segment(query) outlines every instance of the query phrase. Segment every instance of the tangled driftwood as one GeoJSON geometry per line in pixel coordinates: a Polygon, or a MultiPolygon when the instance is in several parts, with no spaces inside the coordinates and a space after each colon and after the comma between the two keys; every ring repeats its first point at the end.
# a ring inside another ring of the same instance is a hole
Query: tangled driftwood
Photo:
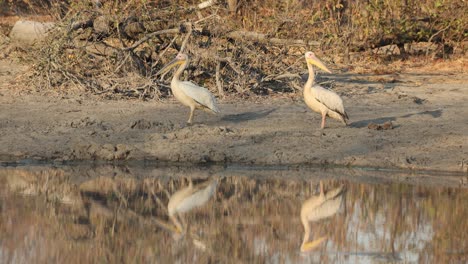
{"type": "MultiPolygon", "coordinates": [[[[164,81],[158,80],[154,74],[163,64],[174,57],[176,53],[184,51],[190,53],[193,59],[187,73],[199,83],[223,96],[233,92],[239,94],[264,93],[276,89],[293,91],[292,85],[282,84],[284,80],[291,81],[300,76],[296,73],[303,71],[303,64],[291,62],[291,52],[300,55],[306,48],[319,45],[319,42],[299,39],[287,39],[272,37],[266,34],[241,30],[233,30],[222,23],[223,19],[215,11],[202,15],[200,10],[213,6],[217,2],[212,0],[176,11],[160,10],[143,19],[132,14],[119,16],[101,9],[79,11],[65,18],[53,31],[50,38],[41,50],[33,80],[38,87],[61,88],[78,87],[99,94],[111,96],[128,96],[144,98],[158,98],[167,94],[168,86],[164,81]],[[186,21],[169,21],[176,14],[183,14],[187,16],[186,21]]],[[[296,62],[298,57],[293,57],[296,62]]]]}
{"type": "MultiPolygon", "coordinates": [[[[328,47],[327,55],[333,59],[339,56],[349,58],[349,52],[367,50],[385,45],[394,44],[403,49],[406,42],[422,40],[429,41],[440,41],[442,33],[450,28],[438,30],[431,27],[428,34],[406,34],[408,38],[403,38],[402,33],[376,34],[365,38],[359,37],[356,27],[362,22],[356,19],[369,20],[373,14],[363,14],[356,3],[345,5],[341,2],[331,9],[326,0],[319,1],[314,5],[319,15],[328,21],[328,27],[317,18],[306,20],[308,13],[297,3],[295,8],[276,6],[273,11],[283,9],[291,15],[296,15],[295,19],[274,20],[269,28],[264,28],[262,32],[251,30],[252,26],[234,24],[243,21],[253,23],[248,10],[249,4],[234,0],[224,1],[208,0],[198,4],[181,6],[180,4],[161,1],[103,1],[93,1],[92,6],[75,6],[62,18],[46,43],[34,59],[36,67],[31,80],[38,88],[65,89],[76,87],[95,93],[113,97],[118,96],[148,98],[159,98],[169,94],[167,83],[153,76],[163,64],[182,51],[190,54],[192,59],[191,65],[186,71],[186,76],[221,96],[232,94],[242,96],[275,92],[296,92],[301,85],[297,80],[305,70],[302,54],[309,49],[317,50],[328,47]],[[293,14],[297,9],[301,14],[293,14]],[[312,29],[314,34],[308,34],[312,29]],[[323,12],[328,9],[329,14],[323,12]]],[[[263,11],[266,18],[271,10],[264,7],[252,6],[258,11],[263,11]]],[[[371,32],[370,24],[366,31],[371,32]]]]}

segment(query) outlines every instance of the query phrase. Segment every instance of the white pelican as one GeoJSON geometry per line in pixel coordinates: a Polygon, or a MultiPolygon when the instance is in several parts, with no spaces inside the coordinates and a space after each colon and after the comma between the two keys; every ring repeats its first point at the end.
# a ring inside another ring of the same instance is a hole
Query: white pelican
{"type": "Polygon", "coordinates": [[[309,51],[305,53],[305,57],[307,64],[309,75],[308,79],[304,87],[304,98],[305,102],[313,111],[321,113],[322,117],[321,128],[322,130],[325,126],[325,122],[326,116],[342,121],[346,126],[347,124],[348,116],[344,109],[343,102],[339,95],[332,91],[322,87],[318,85],[314,85],[315,76],[313,68],[313,64],[325,71],[331,74],[331,71],[316,57],[314,53],[309,51]]]}
{"type": "Polygon", "coordinates": [[[311,231],[310,226],[310,222],[318,221],[329,217],[337,213],[342,204],[343,196],[343,186],[337,188],[330,191],[325,194],[322,181],[320,184],[320,194],[317,196],[313,196],[305,201],[302,205],[301,210],[300,218],[302,223],[304,227],[304,236],[303,241],[301,247],[301,252],[304,252],[312,250],[328,238],[325,236],[321,237],[313,241],[309,242],[310,235],[311,231]]]}
{"type": "Polygon", "coordinates": [[[196,207],[200,207],[208,201],[215,192],[218,183],[217,178],[206,185],[206,183],[198,185],[194,187],[192,181],[190,181],[189,186],[179,190],[172,195],[169,200],[168,205],[168,213],[169,217],[176,227],[179,234],[185,232],[185,225],[182,218],[181,219],[181,214],[185,213],[191,210],[196,207]]]}
{"type": "Polygon", "coordinates": [[[220,113],[217,107],[215,98],[212,93],[205,88],[188,81],[180,81],[179,78],[182,73],[187,66],[189,62],[189,57],[185,54],[179,53],[176,58],[163,67],[161,70],[156,73],[157,75],[168,72],[172,68],[175,66],[180,65],[180,66],[174,74],[170,85],[172,92],[176,99],[180,101],[184,105],[190,107],[190,115],[187,123],[191,124],[192,122],[195,109],[208,109],[216,113],[220,113]]]}

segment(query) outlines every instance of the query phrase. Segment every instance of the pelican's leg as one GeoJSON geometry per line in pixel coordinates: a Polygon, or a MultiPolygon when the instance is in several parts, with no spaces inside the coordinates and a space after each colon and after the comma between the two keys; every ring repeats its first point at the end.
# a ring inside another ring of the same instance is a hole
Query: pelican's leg
{"type": "Polygon", "coordinates": [[[304,234],[303,241],[301,246],[301,250],[302,252],[306,251],[306,247],[305,247],[310,238],[310,234],[311,232],[309,223],[308,223],[306,219],[304,223],[303,221],[304,230],[304,234]]]}
{"type": "Polygon", "coordinates": [[[321,181],[319,182],[320,188],[320,197],[323,198],[324,196],[324,189],[323,182],[321,181]]]}
{"type": "Polygon", "coordinates": [[[321,129],[324,129],[325,127],[325,121],[327,113],[326,112],[322,112],[322,116],[321,129]]]}
{"type": "Polygon", "coordinates": [[[190,113],[189,118],[187,122],[188,124],[192,124],[194,114],[195,108],[196,107],[190,107],[190,113]]]}
{"type": "Polygon", "coordinates": [[[183,232],[184,234],[187,233],[187,229],[188,227],[186,222],[183,216],[181,215],[179,215],[180,222],[182,223],[183,228],[183,232]]]}
{"type": "Polygon", "coordinates": [[[342,118],[342,122],[343,122],[345,126],[348,126],[348,123],[345,118],[342,118]]]}

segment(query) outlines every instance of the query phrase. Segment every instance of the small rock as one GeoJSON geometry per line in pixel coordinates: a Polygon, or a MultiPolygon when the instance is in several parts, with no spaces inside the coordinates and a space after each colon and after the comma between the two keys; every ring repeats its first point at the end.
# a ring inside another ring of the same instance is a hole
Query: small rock
{"type": "Polygon", "coordinates": [[[382,125],[382,129],[385,130],[393,129],[393,125],[391,121],[388,121],[386,122],[382,125]]]}
{"type": "Polygon", "coordinates": [[[323,132],[324,131],[320,129],[320,130],[315,131],[313,134],[313,135],[318,137],[325,136],[327,135],[323,132]]]}
{"type": "Polygon", "coordinates": [[[378,124],[374,123],[369,123],[368,125],[368,129],[376,130],[380,130],[381,128],[378,124]]]}
{"type": "Polygon", "coordinates": [[[110,27],[111,22],[108,16],[102,15],[103,16],[98,16],[94,21],[93,25],[94,31],[98,34],[105,35],[109,34],[110,30],[111,30],[110,27]]]}
{"type": "Polygon", "coordinates": [[[14,25],[11,31],[9,36],[12,42],[18,45],[23,46],[27,46],[32,45],[39,41],[44,39],[49,31],[53,28],[55,24],[51,22],[46,23],[34,21],[26,21],[18,20],[14,25]]]}
{"type": "Polygon", "coordinates": [[[115,159],[120,160],[126,159],[129,154],[130,154],[131,150],[132,149],[128,146],[123,144],[117,144],[116,147],[115,155],[115,159]]]}
{"type": "Polygon", "coordinates": [[[130,127],[132,129],[149,129],[153,126],[151,122],[144,119],[140,119],[132,123],[130,127]]]}
{"type": "Polygon", "coordinates": [[[114,160],[114,152],[115,151],[104,148],[102,149],[96,153],[96,158],[105,160],[109,161],[114,160]]]}
{"type": "Polygon", "coordinates": [[[391,121],[386,121],[386,122],[382,124],[370,123],[368,125],[368,129],[377,130],[386,130],[393,129],[393,125],[391,121]]]}
{"type": "Polygon", "coordinates": [[[419,104],[419,105],[424,103],[424,102],[427,100],[416,97],[414,97],[412,98],[414,103],[419,104]]]}
{"type": "Polygon", "coordinates": [[[11,154],[16,157],[20,157],[25,156],[25,153],[24,153],[20,151],[15,151],[11,154]]]}

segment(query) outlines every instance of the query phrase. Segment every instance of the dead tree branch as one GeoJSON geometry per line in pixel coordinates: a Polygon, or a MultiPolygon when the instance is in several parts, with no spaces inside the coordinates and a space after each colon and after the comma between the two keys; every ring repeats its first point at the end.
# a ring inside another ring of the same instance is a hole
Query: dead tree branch
{"type": "Polygon", "coordinates": [[[151,33],[147,35],[143,38],[133,44],[133,45],[123,49],[123,51],[126,51],[133,50],[147,41],[152,38],[159,35],[168,34],[176,34],[180,33],[180,28],[173,28],[171,29],[167,29],[154,32],[151,33]]]}
{"type": "Polygon", "coordinates": [[[217,0],[208,0],[199,4],[198,5],[198,9],[204,9],[214,5],[217,3],[217,0]]]}
{"type": "Polygon", "coordinates": [[[187,23],[186,25],[187,31],[187,33],[182,43],[180,48],[180,52],[183,52],[184,51],[187,44],[188,40],[190,37],[192,33],[192,25],[191,23],[187,23]]]}
{"type": "Polygon", "coordinates": [[[307,41],[295,39],[287,39],[273,38],[269,38],[267,34],[257,33],[258,32],[242,31],[234,31],[227,34],[227,37],[238,40],[247,40],[259,42],[268,43],[275,45],[298,46],[320,46],[320,42],[316,41],[307,41]]]}

